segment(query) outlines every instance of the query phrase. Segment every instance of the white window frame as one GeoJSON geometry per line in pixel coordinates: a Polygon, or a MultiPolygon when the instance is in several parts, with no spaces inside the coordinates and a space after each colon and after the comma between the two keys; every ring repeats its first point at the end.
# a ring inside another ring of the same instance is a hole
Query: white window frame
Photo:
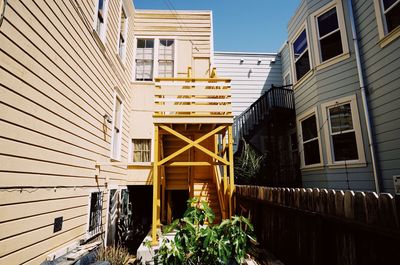
{"type": "MultiPolygon", "coordinates": [[[[398,27],[390,32],[388,32],[386,24],[386,21],[384,12],[382,0],[374,0],[375,13],[377,22],[377,26],[380,40],[379,43],[382,49],[384,47],[396,39],[400,36],[400,27],[398,27]]],[[[397,4],[400,4],[399,0],[397,4]]]]}
{"type": "Polygon", "coordinates": [[[322,167],[324,163],[324,158],[322,154],[322,149],[320,131],[318,112],[316,107],[315,107],[308,110],[302,114],[297,118],[298,143],[298,148],[300,156],[301,164],[301,169],[310,169],[322,167]],[[314,115],[315,115],[317,129],[319,149],[320,161],[320,163],[309,165],[305,165],[304,146],[302,131],[302,126],[301,122],[314,115]]]}
{"type": "Polygon", "coordinates": [[[87,224],[86,229],[85,240],[89,240],[89,239],[94,237],[102,233],[104,224],[102,218],[103,218],[104,202],[104,190],[92,189],[88,191],[90,192],[90,193],[88,197],[88,201],[87,220],[87,224]],[[95,193],[100,193],[101,195],[101,207],[100,222],[100,226],[97,232],[95,231],[89,231],[90,225],[90,217],[91,201],[92,195],[95,193]]]}
{"type": "MultiPolygon", "coordinates": [[[[133,82],[148,83],[153,83],[158,74],[158,72],[159,44],[160,40],[173,40],[174,42],[174,64],[173,69],[174,67],[173,77],[177,77],[177,64],[178,52],[177,45],[178,47],[177,38],[174,36],[135,36],[134,41],[134,63],[132,80],[133,82]],[[146,81],[136,80],[136,58],[137,40],[139,39],[150,39],[154,40],[153,64],[153,73],[152,77],[153,77],[152,81],[146,81]]],[[[187,55],[190,56],[192,55],[187,55]]]]}
{"type": "Polygon", "coordinates": [[[107,26],[107,22],[109,6],[109,1],[111,0],[103,0],[103,10],[104,8],[103,21],[104,19],[103,25],[98,32],[98,29],[97,31],[98,16],[99,0],[96,0],[95,8],[94,11],[93,30],[98,36],[100,40],[104,43],[105,43],[106,39],[107,26]]]}
{"type": "Polygon", "coordinates": [[[311,50],[310,41],[309,31],[307,25],[307,21],[304,21],[303,23],[294,35],[290,40],[289,42],[290,54],[291,60],[290,58],[292,73],[292,81],[293,85],[298,85],[304,80],[308,79],[309,76],[312,75],[313,69],[313,62],[311,54],[311,50]],[[306,51],[303,52],[303,55],[308,50],[308,54],[310,67],[309,71],[298,80],[297,77],[296,67],[295,65],[296,61],[293,46],[294,43],[304,30],[306,31],[307,47],[306,51]]]}
{"type": "Polygon", "coordinates": [[[127,40],[128,37],[129,21],[128,13],[123,0],[121,0],[119,6],[120,14],[118,22],[118,31],[116,48],[116,52],[118,55],[122,63],[125,64],[126,60],[127,40]],[[122,50],[122,55],[121,52],[120,48],[121,28],[121,20],[122,12],[124,12],[126,17],[125,23],[123,31],[123,37],[125,41],[124,42],[122,50]]]}
{"type": "Polygon", "coordinates": [[[290,70],[287,70],[285,74],[283,76],[283,85],[285,86],[290,85],[290,83],[294,83],[292,81],[292,77],[290,73],[290,70]],[[286,80],[288,76],[290,80],[290,81],[288,85],[286,82],[286,80]]]}
{"type": "Polygon", "coordinates": [[[312,22],[311,24],[312,36],[312,40],[314,49],[315,59],[315,63],[316,67],[320,69],[326,67],[330,65],[335,64],[350,57],[349,48],[345,23],[342,0],[335,0],[330,3],[324,6],[312,14],[311,17],[312,22]],[[318,17],[319,17],[335,7],[338,20],[338,26],[339,28],[335,31],[330,33],[322,38],[329,36],[335,32],[340,31],[341,40],[342,44],[342,53],[325,61],[322,61],[319,32],[318,29],[318,17]]]}
{"type": "Polygon", "coordinates": [[[113,102],[113,108],[112,125],[111,136],[110,153],[110,157],[112,160],[119,161],[121,160],[121,151],[122,141],[123,121],[124,105],[124,101],[122,95],[116,91],[114,91],[113,102]],[[118,98],[121,102],[121,108],[119,120],[120,120],[120,125],[118,138],[115,143],[114,142],[114,137],[115,133],[114,132],[115,128],[116,114],[116,106],[118,98]],[[118,145],[117,150],[117,154],[114,154],[114,144],[117,144],[118,145]]]}
{"type": "Polygon", "coordinates": [[[360,118],[358,110],[356,94],[351,96],[345,97],[321,104],[322,117],[325,122],[326,120],[326,126],[323,127],[326,146],[327,158],[327,162],[328,166],[333,166],[344,167],[350,165],[357,166],[365,166],[366,164],[365,159],[364,144],[362,136],[360,122],[360,118]],[[331,135],[331,124],[329,114],[329,109],[333,107],[342,105],[350,103],[353,126],[356,138],[357,149],[358,155],[359,160],[334,161],[333,147],[333,143],[331,135]]]}

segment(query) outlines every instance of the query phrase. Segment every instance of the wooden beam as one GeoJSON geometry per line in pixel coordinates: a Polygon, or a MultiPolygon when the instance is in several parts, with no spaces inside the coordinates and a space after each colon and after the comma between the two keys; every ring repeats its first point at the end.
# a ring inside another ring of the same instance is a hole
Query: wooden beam
{"type": "Polygon", "coordinates": [[[166,166],[173,167],[188,166],[209,166],[222,165],[226,165],[222,163],[204,162],[170,162],[172,163],[167,163],[163,165],[166,166]]]}
{"type": "Polygon", "coordinates": [[[157,197],[158,191],[158,158],[159,138],[158,140],[159,134],[159,129],[157,125],[154,128],[154,153],[153,174],[153,199],[152,220],[152,245],[155,245],[154,246],[158,244],[157,235],[157,218],[158,214],[157,214],[158,195],[157,197]]]}
{"type": "Polygon", "coordinates": [[[233,200],[232,200],[235,187],[234,184],[234,175],[233,148],[233,141],[232,126],[229,126],[228,129],[228,138],[229,158],[229,168],[230,186],[229,191],[230,189],[229,196],[229,202],[230,206],[229,208],[230,212],[230,216],[234,215],[233,214],[234,209],[233,208],[233,200]]]}
{"type": "Polygon", "coordinates": [[[222,130],[226,127],[225,125],[217,127],[217,128],[196,140],[194,142],[190,139],[170,128],[166,126],[162,125],[160,127],[164,130],[170,133],[180,139],[188,143],[188,145],[184,146],[184,147],[165,158],[157,164],[162,165],[184,152],[192,147],[195,147],[212,157],[218,160],[224,164],[228,165],[229,163],[228,161],[216,155],[212,152],[200,145],[198,144],[201,142],[222,130]]]}

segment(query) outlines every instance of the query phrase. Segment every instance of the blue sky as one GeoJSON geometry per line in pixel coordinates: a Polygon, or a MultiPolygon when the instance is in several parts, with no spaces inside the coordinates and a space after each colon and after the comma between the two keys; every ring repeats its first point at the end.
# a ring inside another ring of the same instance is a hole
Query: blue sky
{"type": "MultiPolygon", "coordinates": [[[[212,10],[214,21],[214,46],[216,51],[236,51],[259,52],[277,52],[283,43],[287,38],[287,23],[294,13],[301,0],[169,0],[173,5],[175,9],[198,10],[212,10]]],[[[135,7],[139,9],[168,9],[167,0],[134,0],[135,7]]]]}

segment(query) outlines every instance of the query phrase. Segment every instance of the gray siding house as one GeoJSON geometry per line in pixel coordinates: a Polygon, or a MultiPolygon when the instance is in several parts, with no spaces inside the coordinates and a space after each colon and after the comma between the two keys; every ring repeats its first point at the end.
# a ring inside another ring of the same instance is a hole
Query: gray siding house
{"type": "Polygon", "coordinates": [[[288,25],[288,42],[280,51],[284,84],[292,81],[295,96],[297,129],[303,186],[338,189],[373,190],[395,193],[394,177],[400,174],[400,37],[400,1],[378,0],[303,0],[288,25]]]}

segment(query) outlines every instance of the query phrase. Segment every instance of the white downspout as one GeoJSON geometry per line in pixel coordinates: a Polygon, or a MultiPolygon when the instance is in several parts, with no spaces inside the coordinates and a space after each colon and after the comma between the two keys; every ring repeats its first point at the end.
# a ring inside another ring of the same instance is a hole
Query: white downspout
{"type": "Polygon", "coordinates": [[[355,22],[353,10],[353,0],[348,0],[348,5],[351,25],[353,41],[354,43],[355,52],[359,82],[364,110],[364,114],[366,122],[368,138],[371,156],[372,163],[372,167],[376,193],[380,193],[379,181],[378,176],[376,159],[375,152],[374,141],[372,135],[372,129],[368,104],[366,91],[362,69],[357,35],[355,26],[355,22]]]}

